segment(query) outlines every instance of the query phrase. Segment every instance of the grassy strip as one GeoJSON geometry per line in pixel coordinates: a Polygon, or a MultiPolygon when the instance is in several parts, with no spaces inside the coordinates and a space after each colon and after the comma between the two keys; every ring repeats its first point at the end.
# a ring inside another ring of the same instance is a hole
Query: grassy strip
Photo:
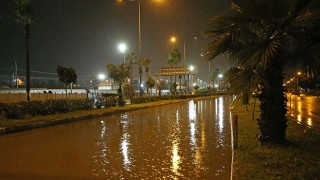
{"type": "MultiPolygon", "coordinates": [[[[269,147],[261,146],[257,138],[257,134],[259,133],[257,121],[252,119],[253,102],[248,107],[249,111],[247,111],[245,106],[237,106],[232,110],[233,114],[239,114],[239,131],[238,149],[235,150],[233,175],[235,179],[320,179],[320,133],[304,125],[299,124],[293,119],[288,119],[287,138],[289,143],[285,145],[274,147],[269,147]]],[[[259,117],[259,112],[256,112],[255,117],[259,117]]],[[[256,109],[259,109],[258,105],[256,109]]]]}
{"type": "Polygon", "coordinates": [[[155,102],[151,102],[139,104],[126,105],[123,107],[113,107],[101,109],[86,110],[69,112],[67,113],[54,114],[45,116],[39,116],[31,117],[23,119],[16,120],[10,119],[0,119],[0,129],[3,128],[13,127],[35,123],[55,121],[56,120],[61,120],[62,123],[65,119],[84,117],[82,118],[100,116],[106,115],[112,113],[128,111],[132,110],[145,108],[157,106],[185,101],[187,99],[176,99],[174,100],[164,100],[155,102]]]}

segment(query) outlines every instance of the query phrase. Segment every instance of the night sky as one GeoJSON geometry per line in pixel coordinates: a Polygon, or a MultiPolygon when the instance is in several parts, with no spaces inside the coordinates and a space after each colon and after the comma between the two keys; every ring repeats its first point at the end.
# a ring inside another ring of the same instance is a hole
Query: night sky
{"type": "MultiPolygon", "coordinates": [[[[122,0],[89,0],[33,0],[35,14],[40,22],[31,26],[30,39],[30,51],[31,71],[54,73],[57,65],[71,67],[75,69],[79,77],[95,77],[100,73],[106,73],[106,63],[112,63],[118,64],[123,62],[123,55],[118,49],[118,44],[123,41],[128,47],[128,52],[138,53],[138,1],[122,0]]],[[[141,17],[142,49],[141,56],[151,59],[151,74],[158,74],[161,66],[164,66],[170,49],[176,47],[183,53],[183,43],[186,43],[186,59],[188,65],[197,65],[199,70],[198,78],[207,79],[208,63],[201,59],[200,53],[208,41],[202,37],[210,17],[224,13],[229,7],[229,0],[141,0],[141,17]],[[168,39],[174,34],[177,38],[177,43],[172,45],[168,39]]],[[[0,0],[0,11],[3,21],[0,25],[0,75],[12,74],[15,60],[19,69],[25,69],[24,33],[22,27],[4,17],[14,15],[15,7],[14,0],[0,0]]],[[[224,72],[228,65],[226,60],[222,57],[218,57],[211,64],[212,69],[217,68],[224,72]]],[[[32,73],[32,76],[48,76],[48,74],[32,73]]],[[[25,75],[24,71],[18,72],[25,75]]]]}

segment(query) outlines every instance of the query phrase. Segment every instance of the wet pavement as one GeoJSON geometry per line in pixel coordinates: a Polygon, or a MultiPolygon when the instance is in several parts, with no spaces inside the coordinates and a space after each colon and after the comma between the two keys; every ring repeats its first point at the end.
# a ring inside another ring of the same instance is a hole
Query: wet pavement
{"type": "Polygon", "coordinates": [[[216,99],[198,100],[192,100],[181,103],[128,112],[94,119],[33,130],[0,136],[0,179],[230,179],[231,157],[229,113],[227,99],[221,97],[216,99]]]}
{"type": "Polygon", "coordinates": [[[287,94],[287,99],[288,99],[287,103],[288,115],[289,115],[295,119],[299,124],[304,124],[311,128],[315,129],[319,131],[320,131],[320,97],[318,98],[315,96],[307,96],[303,95],[299,96],[290,94],[287,94]]]}

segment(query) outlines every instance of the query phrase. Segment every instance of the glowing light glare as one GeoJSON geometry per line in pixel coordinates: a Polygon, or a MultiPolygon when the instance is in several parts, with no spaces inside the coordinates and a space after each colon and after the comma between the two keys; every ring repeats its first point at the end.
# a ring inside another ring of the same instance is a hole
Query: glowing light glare
{"type": "Polygon", "coordinates": [[[224,76],[221,74],[219,74],[218,77],[221,78],[224,76]]]}
{"type": "Polygon", "coordinates": [[[177,37],[172,36],[170,39],[171,42],[174,43],[175,43],[177,39],[175,38],[177,37]]]}
{"type": "Polygon", "coordinates": [[[302,74],[299,70],[299,72],[297,72],[297,75],[301,75],[302,74]]]}
{"type": "Polygon", "coordinates": [[[122,43],[121,44],[120,43],[118,47],[121,53],[125,53],[127,49],[127,48],[126,44],[122,43]]]}
{"type": "Polygon", "coordinates": [[[194,66],[190,66],[189,69],[191,71],[195,70],[194,69],[194,66]]]}
{"type": "Polygon", "coordinates": [[[105,75],[104,74],[100,74],[99,73],[98,78],[101,80],[105,79],[105,75]]]}
{"type": "Polygon", "coordinates": [[[309,117],[307,120],[307,125],[308,123],[309,127],[312,127],[312,119],[309,117]]]}

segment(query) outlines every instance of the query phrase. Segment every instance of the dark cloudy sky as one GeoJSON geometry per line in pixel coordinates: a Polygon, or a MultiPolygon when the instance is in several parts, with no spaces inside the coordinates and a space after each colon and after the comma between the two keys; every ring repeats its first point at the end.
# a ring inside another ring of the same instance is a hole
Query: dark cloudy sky
{"type": "MultiPolygon", "coordinates": [[[[83,77],[96,76],[100,73],[106,73],[106,63],[122,63],[124,55],[119,52],[117,45],[121,42],[127,43],[129,52],[138,53],[138,1],[124,0],[120,4],[118,0],[33,0],[32,2],[35,6],[34,10],[39,23],[31,26],[30,43],[31,47],[30,51],[31,71],[51,72],[55,73],[56,65],[71,66],[77,71],[78,75],[83,77]]],[[[207,79],[208,65],[200,58],[200,52],[206,43],[203,33],[210,17],[216,15],[224,13],[229,8],[229,0],[141,0],[142,56],[151,59],[151,71],[156,72],[160,67],[165,65],[169,50],[174,47],[178,47],[183,53],[183,42],[186,45],[187,64],[199,65],[199,78],[207,79]],[[172,34],[179,38],[175,45],[170,44],[169,39],[172,34]],[[196,41],[193,37],[198,37],[196,41]]],[[[16,60],[19,69],[25,69],[24,44],[24,38],[23,29],[13,22],[4,18],[14,14],[15,7],[14,0],[0,0],[0,11],[3,21],[0,25],[0,75],[8,73],[16,60]]],[[[227,63],[219,56],[216,61],[212,63],[212,68],[226,69],[227,63]]],[[[36,76],[45,76],[45,74],[32,74],[36,76]]]]}

